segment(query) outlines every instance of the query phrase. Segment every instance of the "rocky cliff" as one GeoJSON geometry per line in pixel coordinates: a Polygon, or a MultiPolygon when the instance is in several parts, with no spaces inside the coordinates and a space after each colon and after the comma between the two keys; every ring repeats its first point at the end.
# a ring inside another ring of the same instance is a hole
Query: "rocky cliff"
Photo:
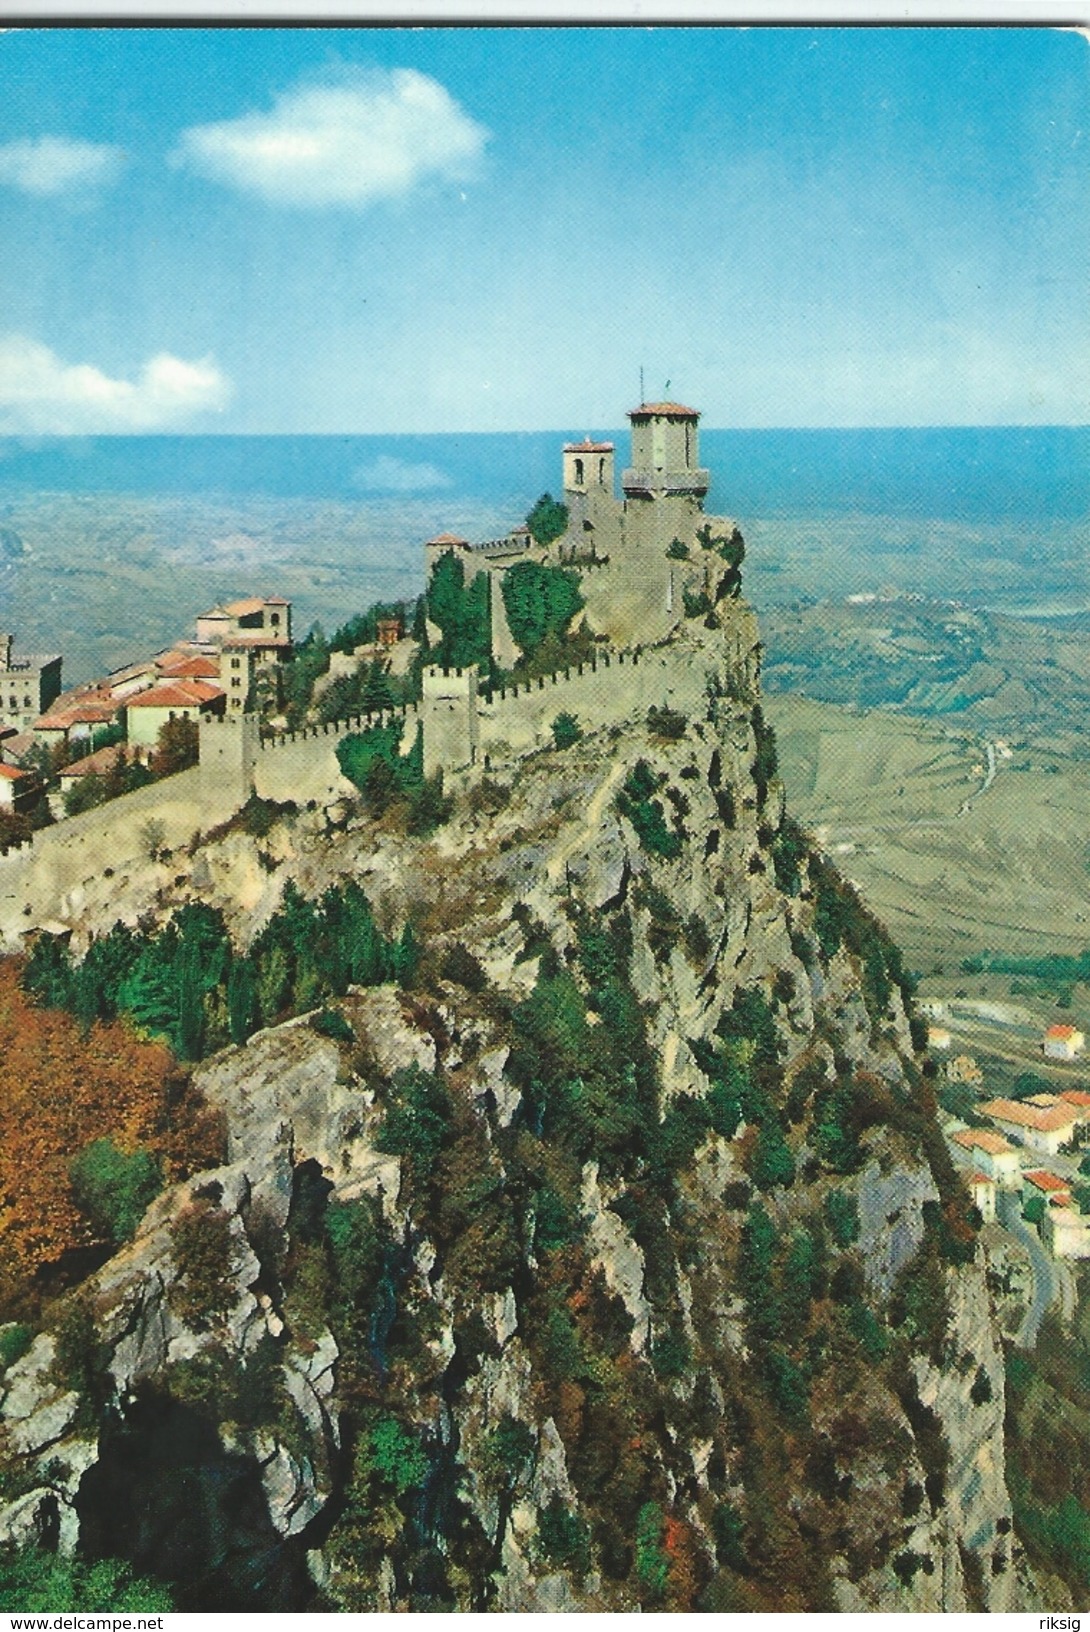
{"type": "MultiPolygon", "coordinates": [[[[351,875],[388,925],[412,915],[425,952],[411,989],[352,988],[317,1028],[303,1015],[201,1065],[196,1084],[227,1116],[228,1162],[158,1197],[131,1244],[62,1305],[2,1378],[4,1539],[124,1558],[173,1582],[179,1607],[507,1610],[744,1609],[1007,1610],[1035,1603],[1014,1541],[1003,1457],[1004,1370],[971,1208],[947,1158],[913,1044],[908,983],[894,946],[784,814],[773,749],[749,667],[724,663],[721,632],[689,623],[668,649],[672,661],[704,676],[702,705],[688,714],[656,707],[458,787],[453,820],[426,841],[344,809],[283,820],[258,840],[235,831],[164,874],[150,869],[121,907],[131,918],[200,897],[220,903],[243,944],[267,921],[289,877],[309,896],[351,875]]],[[[78,929],[83,938],[109,927],[109,903],[78,929]]]]}

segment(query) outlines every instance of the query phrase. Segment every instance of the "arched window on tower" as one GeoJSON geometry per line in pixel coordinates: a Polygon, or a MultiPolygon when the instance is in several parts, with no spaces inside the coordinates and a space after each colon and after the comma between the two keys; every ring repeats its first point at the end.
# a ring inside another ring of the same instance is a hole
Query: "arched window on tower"
{"type": "Polygon", "coordinates": [[[575,459],[575,478],[576,484],[580,486],[584,484],[584,463],[582,459],[575,459]]]}
{"type": "Polygon", "coordinates": [[[600,484],[604,484],[605,470],[605,459],[600,457],[599,464],[599,468],[598,479],[600,484]]]}
{"type": "Polygon", "coordinates": [[[691,441],[691,426],[686,422],[685,431],[685,447],[686,467],[691,467],[692,462],[691,441]]]}

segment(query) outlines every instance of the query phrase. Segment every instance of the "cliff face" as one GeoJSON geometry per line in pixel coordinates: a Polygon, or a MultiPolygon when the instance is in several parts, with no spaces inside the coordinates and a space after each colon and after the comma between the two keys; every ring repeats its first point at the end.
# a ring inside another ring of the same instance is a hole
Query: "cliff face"
{"type": "Polygon", "coordinates": [[[427,843],[356,818],[334,836],[301,819],[256,842],[231,834],[171,889],[221,901],[242,938],[261,925],[289,875],[310,895],[348,873],[363,883],[381,923],[413,909],[427,953],[412,990],[350,990],[336,1040],[297,1020],[218,1054],[198,1070],[199,1088],[228,1118],[228,1164],[158,1198],[138,1233],[0,1379],[6,1497],[0,1536],[125,1556],[176,1581],[181,1607],[285,1607],[316,1600],[341,1609],[1017,1609],[1033,1600],[1016,1567],[1003,1463],[1004,1369],[969,1208],[948,1163],[913,1051],[897,952],[783,814],[772,745],[746,665],[724,665],[721,633],[692,627],[668,648],[673,662],[705,677],[699,709],[643,711],[459,791],[455,819],[427,843]]]}

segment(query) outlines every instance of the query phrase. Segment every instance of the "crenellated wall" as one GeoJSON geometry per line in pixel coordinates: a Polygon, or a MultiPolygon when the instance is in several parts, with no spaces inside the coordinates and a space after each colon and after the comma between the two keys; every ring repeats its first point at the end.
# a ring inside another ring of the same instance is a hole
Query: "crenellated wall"
{"type": "Polygon", "coordinates": [[[335,751],[344,736],[398,719],[407,723],[401,747],[407,752],[422,727],[426,773],[486,770],[552,744],[552,723],[560,713],[571,713],[585,732],[612,725],[654,706],[668,706],[690,715],[703,711],[709,682],[728,673],[743,690],[753,690],[758,680],[758,634],[755,616],[744,602],[734,602],[712,646],[603,649],[591,661],[539,679],[489,691],[479,687],[476,671],[425,670],[422,703],[307,728],[262,742],[253,715],[202,723],[200,765],[38,832],[31,843],[0,857],[0,945],[14,951],[25,932],[53,919],[65,923],[96,893],[108,893],[112,876],[150,863],[151,854],[183,848],[236,814],[252,793],[279,804],[326,805],[356,792],[340,770],[335,751]]]}

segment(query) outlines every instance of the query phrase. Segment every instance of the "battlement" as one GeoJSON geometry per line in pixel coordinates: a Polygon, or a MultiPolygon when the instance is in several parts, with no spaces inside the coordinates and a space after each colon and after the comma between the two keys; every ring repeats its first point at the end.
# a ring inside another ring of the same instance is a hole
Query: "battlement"
{"type": "Polygon", "coordinates": [[[429,665],[422,670],[422,687],[424,699],[473,695],[478,688],[479,680],[478,666],[474,664],[467,667],[445,667],[438,665],[429,665]]]}

